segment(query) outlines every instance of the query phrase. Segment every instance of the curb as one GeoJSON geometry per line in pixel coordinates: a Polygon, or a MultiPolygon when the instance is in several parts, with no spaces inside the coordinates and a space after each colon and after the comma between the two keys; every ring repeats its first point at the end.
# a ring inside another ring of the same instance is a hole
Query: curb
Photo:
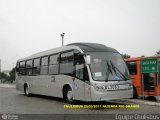
{"type": "Polygon", "coordinates": [[[128,100],[126,101],[137,103],[149,105],[156,106],[160,106],[160,102],[159,101],[155,102],[154,102],[143,100],[131,99],[132,100],[128,100]]]}
{"type": "Polygon", "coordinates": [[[149,105],[156,106],[160,106],[160,101],[156,101],[156,102],[144,100],[138,99],[121,99],[119,100],[113,100],[113,102],[123,103],[121,104],[125,103],[129,103],[136,104],[134,103],[141,104],[149,105]]]}
{"type": "Polygon", "coordinates": [[[0,87],[7,88],[16,88],[15,84],[0,84],[0,87]]]}

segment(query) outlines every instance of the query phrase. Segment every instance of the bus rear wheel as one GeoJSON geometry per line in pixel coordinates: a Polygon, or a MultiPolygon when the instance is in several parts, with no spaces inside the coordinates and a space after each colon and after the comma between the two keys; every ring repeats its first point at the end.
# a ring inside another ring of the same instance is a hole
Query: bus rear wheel
{"type": "Polygon", "coordinates": [[[73,103],[74,102],[73,97],[73,92],[71,88],[72,87],[67,87],[64,94],[64,98],[67,103],[73,103]]]}
{"type": "Polygon", "coordinates": [[[27,97],[31,96],[31,94],[29,92],[29,88],[27,84],[25,84],[24,87],[24,92],[27,97]]]}

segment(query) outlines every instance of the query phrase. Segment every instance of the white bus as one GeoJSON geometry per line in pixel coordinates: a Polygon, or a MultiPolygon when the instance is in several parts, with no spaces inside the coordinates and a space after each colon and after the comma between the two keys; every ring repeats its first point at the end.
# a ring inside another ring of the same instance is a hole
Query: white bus
{"type": "Polygon", "coordinates": [[[71,104],[74,100],[89,101],[104,101],[116,99],[129,98],[133,97],[133,89],[128,69],[120,53],[116,50],[112,48],[108,47],[104,45],[93,43],[74,43],[65,46],[49,50],[35,54],[17,61],[16,70],[16,89],[24,92],[26,96],[30,96],[32,94],[38,94],[57,97],[62,98],[71,104]]]}

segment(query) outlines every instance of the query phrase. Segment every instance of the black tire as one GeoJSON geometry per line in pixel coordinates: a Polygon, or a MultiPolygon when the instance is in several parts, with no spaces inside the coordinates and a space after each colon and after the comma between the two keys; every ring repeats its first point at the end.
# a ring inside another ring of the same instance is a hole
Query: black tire
{"type": "Polygon", "coordinates": [[[137,91],[134,85],[133,87],[133,98],[138,98],[137,91]]]}
{"type": "Polygon", "coordinates": [[[65,102],[69,103],[73,103],[74,102],[73,97],[73,92],[71,88],[71,87],[68,86],[65,90],[64,93],[64,98],[65,102]]]}
{"type": "Polygon", "coordinates": [[[28,90],[29,90],[29,88],[27,84],[26,86],[25,84],[24,89],[25,96],[30,97],[31,95],[28,90]]]}

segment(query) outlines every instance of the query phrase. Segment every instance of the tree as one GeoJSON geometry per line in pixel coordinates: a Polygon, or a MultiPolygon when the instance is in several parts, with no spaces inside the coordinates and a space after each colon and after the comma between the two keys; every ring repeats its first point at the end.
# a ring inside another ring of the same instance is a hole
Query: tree
{"type": "Polygon", "coordinates": [[[156,53],[160,55],[160,51],[159,49],[156,53]]]}
{"type": "Polygon", "coordinates": [[[0,73],[0,78],[7,78],[9,76],[3,72],[0,73]]]}
{"type": "Polygon", "coordinates": [[[10,75],[8,80],[12,83],[15,79],[15,68],[14,68],[9,72],[9,76],[10,75]]]}
{"type": "Polygon", "coordinates": [[[125,54],[121,54],[124,59],[131,58],[131,55],[125,54]]]}
{"type": "Polygon", "coordinates": [[[9,76],[3,72],[0,72],[0,76],[1,82],[3,79],[3,82],[6,82],[9,78],[9,76]]]}
{"type": "Polygon", "coordinates": [[[3,82],[7,82],[7,81],[11,83],[13,83],[13,82],[15,79],[15,68],[14,68],[9,72],[9,76],[3,72],[0,73],[0,79],[3,79],[3,82]]]}

